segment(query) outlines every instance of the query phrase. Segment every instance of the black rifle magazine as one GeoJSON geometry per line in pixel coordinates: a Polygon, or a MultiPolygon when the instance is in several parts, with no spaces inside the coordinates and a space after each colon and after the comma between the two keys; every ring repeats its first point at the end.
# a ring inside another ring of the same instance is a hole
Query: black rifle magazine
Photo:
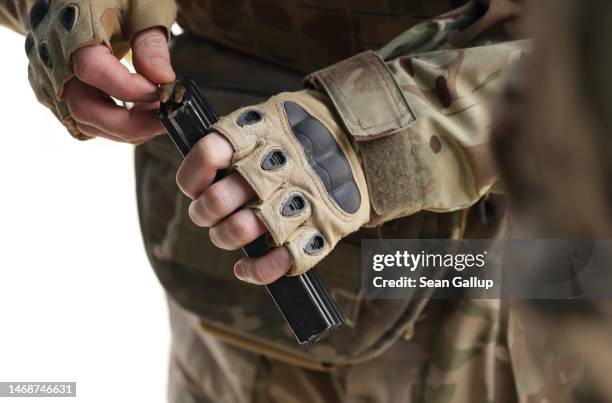
{"type": "MultiPolygon", "coordinates": [[[[283,277],[266,287],[300,344],[304,346],[316,341],[332,330],[344,324],[344,318],[328,290],[313,268],[305,274],[293,277],[283,277]]],[[[197,141],[206,135],[211,125],[218,121],[218,116],[193,79],[183,78],[170,85],[160,88],[161,102],[159,113],[161,122],[181,154],[185,156],[197,141]]],[[[246,255],[250,257],[264,256],[268,248],[264,236],[243,248],[246,255]]],[[[215,180],[221,179],[226,173],[220,170],[215,180]]]]}

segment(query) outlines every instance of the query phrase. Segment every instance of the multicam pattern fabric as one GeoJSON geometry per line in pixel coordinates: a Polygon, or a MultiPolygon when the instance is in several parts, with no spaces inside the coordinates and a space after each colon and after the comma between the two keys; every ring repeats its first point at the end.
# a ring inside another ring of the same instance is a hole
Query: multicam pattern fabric
{"type": "MultiPolygon", "coordinates": [[[[243,346],[247,339],[258,351],[296,361],[307,361],[310,366],[348,363],[366,360],[379,354],[412,327],[422,307],[420,301],[364,301],[361,296],[359,276],[359,240],[366,237],[413,238],[460,237],[466,229],[474,236],[486,233],[495,234],[499,219],[467,220],[469,212],[463,210],[446,214],[421,213],[369,230],[363,230],[341,242],[320,266],[319,271],[348,319],[349,325],[331,337],[305,350],[298,347],[263,289],[242,284],[233,278],[230,268],[241,254],[219,252],[210,243],[205,233],[188,221],[186,200],[179,195],[173,183],[172,173],[164,174],[158,170],[162,167],[173,173],[180,160],[167,139],[158,139],[140,148],[138,155],[141,213],[147,247],[162,282],[176,301],[202,317],[202,326],[241,340],[243,346]],[[340,270],[349,266],[354,270],[340,270]],[[206,284],[205,288],[193,284],[206,284]],[[160,194],[154,198],[146,195],[160,194]]],[[[223,115],[245,104],[256,104],[278,89],[278,81],[298,88],[299,76],[220,48],[204,44],[191,36],[177,40],[174,52],[175,64],[181,75],[188,74],[196,77],[204,88],[211,88],[208,96],[223,115]],[[241,92],[236,91],[236,83],[249,83],[250,87],[241,92]],[[205,66],[195,67],[191,60],[210,60],[205,66]],[[229,91],[218,91],[225,86],[229,91]]],[[[484,202],[474,210],[483,208],[484,202]]]]}
{"type": "Polygon", "coordinates": [[[179,10],[179,23],[190,32],[213,41],[303,73],[310,72],[349,57],[365,49],[377,49],[408,28],[429,18],[439,15],[464,4],[467,0],[361,0],[357,1],[323,0],[234,0],[222,2],[207,0],[178,0],[179,10]]]}
{"type": "MultiPolygon", "coordinates": [[[[472,392],[475,402],[483,396],[482,391],[488,388],[487,396],[492,396],[496,387],[490,381],[500,382],[482,362],[494,362],[495,348],[481,348],[482,357],[467,374],[476,374],[483,379],[482,388],[462,390],[466,385],[454,386],[457,392],[438,388],[437,379],[444,376],[444,367],[450,379],[467,379],[462,377],[463,366],[443,366],[430,381],[432,387],[427,389],[420,371],[429,365],[428,354],[413,367],[400,360],[394,362],[396,366],[406,365],[406,384],[394,377],[392,382],[367,383],[367,377],[385,373],[380,369],[391,361],[374,362],[381,356],[393,357],[393,353],[406,347],[408,352],[395,357],[413,357],[420,347],[407,340],[421,336],[418,320],[424,307],[423,301],[366,301],[361,298],[358,270],[342,270],[338,268],[357,267],[360,238],[459,237],[467,233],[475,237],[498,236],[504,211],[502,199],[489,197],[469,210],[443,214],[423,212],[370,229],[364,229],[342,241],[319,268],[319,272],[347,317],[348,325],[331,337],[307,349],[299,349],[266,293],[259,287],[241,284],[233,278],[230,268],[240,254],[219,251],[211,245],[205,233],[188,221],[186,211],[188,203],[173,186],[173,174],[180,160],[167,139],[158,139],[138,149],[137,158],[140,188],[140,208],[147,247],[159,277],[177,303],[200,316],[198,320],[185,323],[188,314],[183,308],[171,310],[175,325],[190,331],[175,332],[175,349],[172,396],[175,401],[205,401],[215,399],[230,401],[285,401],[267,394],[271,389],[287,400],[307,401],[332,401],[339,392],[338,401],[360,401],[335,388],[337,383],[349,382],[340,377],[324,375],[331,370],[341,374],[359,367],[363,375],[354,375],[350,394],[367,396],[374,401],[388,401],[388,395],[406,399],[412,394],[414,402],[431,394],[431,401],[457,393],[457,402],[472,392]],[[228,373],[237,368],[252,368],[242,373],[240,381],[228,373]],[[316,397],[318,389],[325,395],[316,397]],[[252,397],[261,392],[260,400],[252,397]],[[211,371],[202,370],[206,365],[211,371]]],[[[265,97],[265,88],[275,92],[279,81],[287,84],[289,89],[299,87],[299,77],[185,36],[178,40],[174,49],[174,57],[180,74],[188,73],[197,78],[221,113],[227,113],[246,103],[255,104],[265,97]],[[249,82],[249,76],[258,81],[257,89],[253,85],[242,94],[234,90],[218,90],[233,82],[249,82]],[[196,69],[189,61],[193,59],[212,61],[196,69]]],[[[503,371],[505,384],[512,385],[511,371],[503,371]]],[[[446,319],[432,319],[432,329],[444,322],[446,319]]],[[[493,308],[491,322],[501,321],[493,308]]],[[[453,354],[447,351],[445,360],[452,360],[453,354]]],[[[464,359],[470,369],[472,357],[464,359]]],[[[458,336],[452,328],[447,334],[458,336]]]]}
{"type": "Polygon", "coordinates": [[[188,324],[181,309],[171,301],[170,309],[173,320],[173,342],[169,395],[172,402],[295,403],[309,402],[320,403],[364,402],[371,403],[442,403],[539,402],[541,384],[538,379],[525,372],[529,368],[524,362],[519,369],[522,383],[514,384],[515,359],[520,359],[513,350],[521,350],[525,342],[524,335],[508,327],[509,306],[493,300],[430,302],[415,326],[410,340],[401,338],[376,357],[361,363],[331,368],[326,371],[315,371],[225,345],[206,333],[200,333],[188,324]]]}
{"type": "MultiPolygon", "coordinates": [[[[589,381],[605,391],[608,368],[596,359],[599,346],[608,346],[606,328],[597,316],[571,315],[561,305],[538,311],[551,322],[529,321],[529,312],[494,301],[419,302],[413,301],[372,303],[361,300],[356,271],[337,269],[358,266],[359,239],[379,236],[388,238],[493,237],[504,227],[504,198],[489,194],[467,210],[449,213],[420,212],[350,236],[329,256],[321,273],[348,318],[348,327],[310,350],[299,350],[262,288],[241,284],[231,275],[231,266],[239,255],[218,251],[209,242],[206,234],[188,221],[187,202],[176,188],[174,176],[181,159],[167,139],[158,139],[137,149],[136,157],[140,214],[147,251],[160,279],[170,294],[173,342],[169,396],[171,402],[417,402],[421,403],[500,402],[540,403],[565,401],[561,394],[583,379],[577,366],[551,348],[547,339],[534,341],[532,335],[554,327],[562,351],[575,351],[577,345],[592,343],[596,346],[582,352],[591,370],[589,381]],[[559,328],[559,316],[567,319],[559,328]]],[[[413,23],[447,10],[431,8],[448,2],[379,1],[341,2],[307,2],[207,1],[181,2],[181,19],[188,30],[220,43],[305,72],[318,68],[369,48],[377,48],[413,23]],[[315,30],[307,31],[308,24],[263,11],[281,4],[290,16],[299,15],[309,6],[317,12],[315,30]],[[325,16],[336,11],[337,20],[325,16]],[[369,17],[382,23],[367,23],[369,17]],[[326,23],[345,20],[346,24],[326,23]]],[[[468,10],[481,18],[446,16],[438,26],[455,27],[447,18],[471,20],[451,37],[444,33],[431,36],[426,24],[397,39],[381,52],[405,97],[416,116],[443,116],[451,111],[458,115],[481,88],[498,88],[498,70],[512,57],[506,48],[494,69],[485,56],[466,59],[468,43],[491,29],[496,16],[507,19],[518,11],[514,2],[475,1],[468,10]],[[467,79],[455,81],[459,65],[473,67],[467,79]]],[[[223,114],[242,106],[256,103],[278,91],[298,89],[300,77],[263,63],[228,56],[229,51],[185,38],[174,46],[174,61],[180,73],[197,77],[223,114]],[[203,66],[193,60],[208,60],[203,66]]],[[[490,99],[481,103],[483,110],[459,126],[457,140],[481,150],[485,125],[478,120],[488,115],[490,99]]],[[[2,23],[23,31],[27,1],[3,1],[0,5],[2,23]]],[[[433,135],[434,124],[419,139],[424,161],[448,148],[448,139],[433,135]]],[[[598,395],[586,391],[581,402],[592,402],[598,395]]],[[[442,164],[452,177],[456,164],[442,164]]],[[[473,152],[474,160],[486,159],[486,153],[473,152]]],[[[497,49],[493,42],[480,42],[483,48],[497,49]]]]}
{"type": "Polygon", "coordinates": [[[488,141],[492,101],[500,91],[503,74],[530,48],[529,40],[494,43],[487,39],[474,40],[469,47],[457,49],[451,39],[473,24],[476,16],[466,15],[435,18],[416,26],[392,41],[378,52],[389,73],[371,53],[366,52],[310,75],[306,80],[328,93],[350,133],[358,144],[366,172],[373,208],[382,221],[424,210],[440,212],[462,209],[472,205],[491,189],[497,180],[495,169],[489,156],[488,141]],[[394,161],[391,168],[388,161],[394,161]]]}

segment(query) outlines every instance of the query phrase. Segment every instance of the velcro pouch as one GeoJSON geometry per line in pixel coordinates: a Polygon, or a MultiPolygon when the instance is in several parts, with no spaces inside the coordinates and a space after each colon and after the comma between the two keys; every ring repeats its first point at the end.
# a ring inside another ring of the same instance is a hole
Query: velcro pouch
{"type": "Polygon", "coordinates": [[[368,51],[309,75],[305,84],[326,93],[331,100],[362,161],[373,213],[370,226],[425,210],[435,212],[452,212],[470,207],[486,194],[497,181],[495,165],[491,159],[489,147],[489,129],[491,125],[492,108],[500,92],[504,69],[513,63],[528,46],[523,40],[461,49],[442,48],[416,54],[396,55],[383,59],[383,53],[368,51]]]}
{"type": "MultiPolygon", "coordinates": [[[[402,133],[417,120],[384,61],[374,51],[366,51],[336,64],[313,73],[305,78],[305,85],[325,92],[331,99],[346,129],[356,144],[355,148],[359,151],[366,175],[372,208],[377,215],[381,217],[402,209],[409,204],[419,205],[417,176],[415,159],[406,157],[412,155],[412,145],[408,136],[396,135],[402,133]]],[[[377,224],[376,220],[370,224],[377,224]]]]}

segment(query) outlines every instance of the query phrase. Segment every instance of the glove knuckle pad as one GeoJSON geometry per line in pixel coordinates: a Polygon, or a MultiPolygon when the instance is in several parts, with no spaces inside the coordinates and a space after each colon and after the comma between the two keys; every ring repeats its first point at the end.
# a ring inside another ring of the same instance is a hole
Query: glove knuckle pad
{"type": "Polygon", "coordinates": [[[332,246],[326,237],[315,228],[305,227],[301,229],[298,229],[287,246],[293,260],[292,274],[300,274],[315,264],[331,250],[332,246]]]}
{"type": "Polygon", "coordinates": [[[263,120],[263,115],[258,111],[253,109],[249,109],[241,113],[236,120],[236,124],[241,127],[248,126],[258,123],[263,120]]]}
{"type": "Polygon", "coordinates": [[[34,37],[33,37],[32,33],[28,33],[25,43],[25,49],[26,55],[29,55],[33,49],[35,45],[34,37]]]}
{"type": "Polygon", "coordinates": [[[30,25],[32,29],[36,29],[48,13],[49,11],[49,6],[48,1],[44,0],[39,0],[35,2],[30,11],[29,19],[30,21],[30,25]]]}
{"type": "Polygon", "coordinates": [[[73,51],[83,43],[91,40],[92,29],[85,29],[77,39],[69,34],[75,30],[79,17],[79,7],[72,3],[66,4],[67,0],[56,0],[51,4],[47,1],[38,1],[32,8],[30,13],[31,31],[26,40],[26,52],[32,61],[38,61],[50,70],[48,74],[54,82],[56,92],[61,92],[61,88],[69,75],[70,71],[66,63],[70,58],[73,51]],[[33,57],[32,49],[37,43],[37,58],[33,57]],[[85,34],[87,38],[82,37],[85,34]]]}
{"type": "Polygon", "coordinates": [[[66,38],[65,34],[74,30],[77,23],[79,12],[78,7],[74,4],[67,4],[66,0],[45,1],[39,0],[32,7],[29,14],[31,30],[26,37],[25,50],[30,62],[29,71],[30,81],[39,101],[52,110],[57,117],[64,123],[72,135],[77,138],[84,138],[70,119],[70,113],[64,102],[59,99],[63,92],[63,86],[71,76],[71,68],[66,62],[70,55],[66,50],[66,44],[70,38],[66,38]]]}
{"type": "Polygon", "coordinates": [[[78,17],[79,8],[74,4],[70,4],[61,9],[59,13],[58,18],[60,25],[68,32],[73,31],[76,25],[78,17]]]}
{"type": "Polygon", "coordinates": [[[261,168],[265,171],[275,171],[284,167],[287,163],[288,157],[284,150],[277,148],[273,148],[265,155],[261,163],[261,168]]]}
{"type": "Polygon", "coordinates": [[[311,167],[319,177],[329,195],[341,209],[350,214],[357,212],[361,203],[361,196],[348,161],[329,130],[319,121],[313,117],[295,102],[287,101],[283,103],[291,131],[298,140],[303,149],[307,159],[311,167]]]}
{"type": "Polygon", "coordinates": [[[317,255],[323,252],[325,245],[325,239],[320,233],[316,232],[310,236],[305,245],[303,250],[306,254],[311,255],[317,255]]]}
{"type": "Polygon", "coordinates": [[[258,208],[260,217],[270,234],[276,245],[281,245],[285,243],[294,231],[298,228],[310,217],[311,212],[311,206],[308,200],[309,196],[307,196],[299,189],[291,188],[287,190],[280,190],[268,200],[256,207],[258,208]]]}
{"type": "Polygon", "coordinates": [[[309,205],[306,198],[303,194],[299,192],[295,192],[288,197],[285,201],[282,206],[281,213],[284,217],[293,217],[298,215],[302,213],[308,209],[309,205]]]}
{"type": "Polygon", "coordinates": [[[265,147],[261,147],[243,159],[236,163],[236,167],[242,176],[250,185],[261,200],[265,201],[269,200],[275,191],[286,181],[289,174],[290,161],[285,151],[275,144],[271,144],[265,147]],[[269,165],[272,169],[266,169],[269,165]]]}
{"type": "Polygon", "coordinates": [[[39,45],[38,50],[38,54],[41,61],[48,69],[52,69],[53,67],[53,61],[49,52],[48,45],[44,42],[39,45]]]}

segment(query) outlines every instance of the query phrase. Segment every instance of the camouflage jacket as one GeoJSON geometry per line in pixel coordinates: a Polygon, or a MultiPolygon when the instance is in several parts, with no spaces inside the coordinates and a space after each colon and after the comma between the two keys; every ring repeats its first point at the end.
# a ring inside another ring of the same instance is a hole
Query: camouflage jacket
{"type": "MultiPolygon", "coordinates": [[[[307,76],[305,83],[329,94],[363,159],[374,208],[381,222],[401,217],[385,225],[362,230],[340,243],[319,269],[347,318],[348,326],[325,341],[307,350],[299,349],[262,288],[237,283],[229,269],[238,255],[213,250],[205,233],[189,223],[186,200],[179,193],[173,180],[180,159],[167,139],[158,139],[136,150],[140,215],[147,251],[164,286],[175,300],[199,316],[194,320],[240,345],[315,366],[353,362],[375,356],[412,328],[424,304],[420,301],[363,301],[360,294],[358,239],[381,236],[387,238],[494,236],[503,217],[503,202],[489,194],[497,179],[488,155],[487,141],[491,106],[500,86],[503,71],[528,48],[528,42],[511,40],[517,35],[512,28],[522,8],[508,0],[474,1],[444,16],[427,20],[428,12],[448,11],[443,2],[359,1],[354,10],[333,6],[306,7],[306,1],[285,2],[291,19],[256,14],[253,1],[231,7],[224,2],[221,12],[207,2],[181,3],[179,18],[188,32],[207,36],[224,46],[207,55],[204,41],[183,48],[178,40],[172,55],[178,72],[204,77],[202,82],[222,114],[231,111],[232,104],[215,100],[214,68],[219,66],[219,76],[230,77],[234,93],[238,82],[246,94],[233,107],[276,92],[293,88],[278,86],[285,76],[296,73],[248,58],[221,64],[227,48],[237,49],[301,72],[351,57],[307,76]],[[222,24],[228,24],[228,9],[248,19],[235,28],[253,30],[246,32],[259,43],[252,50],[222,24]],[[319,23],[307,31],[307,10],[318,10],[314,17],[330,12],[351,24],[319,23]],[[299,15],[306,20],[294,26],[279,27],[296,35],[278,35],[274,29],[299,15]],[[283,61],[276,57],[286,55],[272,46],[300,49],[299,56],[283,61]],[[368,50],[392,39],[393,35],[418,21],[422,21],[375,52],[368,50]],[[320,49],[306,47],[307,39],[338,44],[320,49]],[[248,87],[266,75],[273,77],[257,91],[248,91],[248,87]],[[207,34],[197,27],[220,27],[207,34]],[[374,27],[363,22],[369,18],[380,22],[374,27]],[[267,33],[276,39],[268,42],[260,38],[267,33]],[[365,29],[371,29],[372,35],[360,36],[365,29]],[[194,64],[192,60],[208,60],[205,64],[194,64]],[[488,204],[500,204],[499,208],[482,207],[488,204]]],[[[28,1],[4,0],[0,7],[3,22],[23,32],[26,28],[28,1]]]]}

